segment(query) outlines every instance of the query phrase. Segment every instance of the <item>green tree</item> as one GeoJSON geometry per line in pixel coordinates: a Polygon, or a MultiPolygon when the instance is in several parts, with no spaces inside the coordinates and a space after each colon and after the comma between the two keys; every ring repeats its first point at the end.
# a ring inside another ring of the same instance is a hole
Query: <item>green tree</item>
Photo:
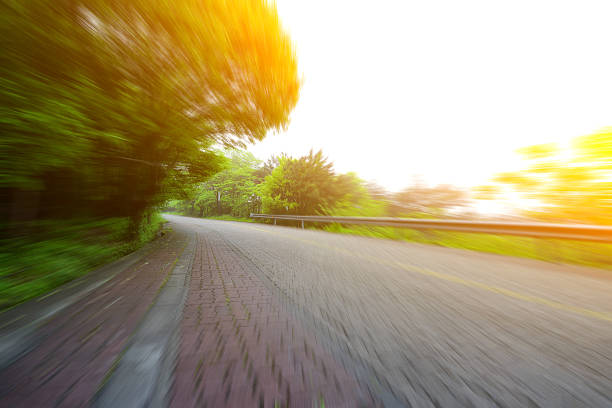
{"type": "Polygon", "coordinates": [[[256,170],[255,174],[257,181],[257,185],[263,182],[267,176],[271,174],[274,169],[280,165],[280,160],[288,156],[284,152],[279,155],[272,155],[256,170]]]}
{"type": "Polygon", "coordinates": [[[249,152],[235,149],[226,152],[226,161],[224,168],[206,181],[198,184],[193,184],[180,195],[181,201],[180,208],[183,213],[190,215],[203,216],[222,215],[227,214],[237,217],[247,217],[251,211],[256,210],[255,205],[258,201],[257,190],[257,184],[261,181],[256,174],[262,169],[261,162],[249,152]]]}
{"type": "Polygon", "coordinates": [[[69,0],[5,0],[0,5],[1,64],[0,69],[0,180],[1,218],[13,221],[15,209],[34,208],[28,215],[40,218],[74,215],[78,213],[131,216],[136,220],[152,206],[164,201],[186,185],[204,180],[222,168],[223,161],[211,147],[215,144],[238,146],[264,138],[268,129],[284,127],[297,100],[300,85],[294,51],[289,38],[282,29],[274,6],[264,0],[179,0],[171,2],[163,0],[87,0],[80,2],[69,0]]]}
{"type": "Polygon", "coordinates": [[[249,152],[235,150],[230,153],[231,164],[228,169],[215,175],[210,181],[206,183],[210,189],[214,190],[219,198],[219,211],[223,214],[228,214],[238,217],[244,217],[248,216],[251,210],[249,201],[252,196],[256,194],[256,185],[257,179],[255,174],[261,163],[261,161],[257,159],[249,152]]]}
{"type": "Polygon", "coordinates": [[[335,204],[334,208],[329,211],[330,215],[339,216],[355,216],[376,217],[387,216],[387,203],[385,199],[385,191],[382,187],[378,186],[373,183],[367,183],[358,178],[356,174],[351,172],[343,175],[339,175],[339,180],[342,185],[341,191],[345,192],[344,196],[335,204]]]}
{"type": "Polygon", "coordinates": [[[283,157],[279,158],[279,165],[266,178],[261,186],[261,190],[264,213],[284,213],[305,215],[322,214],[327,214],[340,202],[350,194],[355,185],[352,176],[340,175],[335,174],[332,163],[328,162],[321,150],[316,153],[311,152],[307,155],[299,158],[283,157]]]}

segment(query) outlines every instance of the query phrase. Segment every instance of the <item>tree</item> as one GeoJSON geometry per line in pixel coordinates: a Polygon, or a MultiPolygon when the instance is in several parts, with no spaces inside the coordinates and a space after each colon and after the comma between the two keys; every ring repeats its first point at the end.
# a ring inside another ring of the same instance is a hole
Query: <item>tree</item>
{"type": "Polygon", "coordinates": [[[592,134],[576,138],[568,152],[563,152],[555,145],[551,144],[530,146],[519,150],[526,162],[526,167],[520,171],[500,174],[494,179],[498,184],[508,186],[525,199],[530,199],[542,205],[528,214],[541,219],[560,221],[574,221],[591,223],[612,224],[612,126],[592,134]]]}
{"type": "Polygon", "coordinates": [[[451,185],[439,185],[435,187],[430,187],[418,184],[393,195],[390,211],[395,216],[408,213],[423,213],[433,215],[440,215],[447,210],[465,205],[467,198],[466,192],[451,185]]]}
{"type": "Polygon", "coordinates": [[[3,201],[1,218],[11,220],[12,208],[33,205],[37,217],[71,216],[77,213],[130,216],[136,220],[152,206],[165,200],[185,185],[204,180],[222,168],[222,161],[211,145],[237,146],[264,138],[268,129],[284,127],[297,100],[300,85],[294,51],[288,36],[283,32],[274,6],[263,0],[179,0],[171,2],[159,0],[87,0],[80,2],[69,0],[7,0],[0,4],[0,29],[3,62],[0,66],[0,133],[0,197],[3,201]]]}
{"type": "Polygon", "coordinates": [[[237,217],[246,217],[253,210],[259,201],[256,189],[259,180],[256,174],[261,168],[261,161],[256,158],[249,152],[235,149],[224,152],[226,160],[223,170],[210,177],[207,181],[192,185],[184,194],[180,195],[181,201],[180,210],[188,215],[207,216],[228,214],[237,217]]]}
{"type": "Polygon", "coordinates": [[[284,152],[279,155],[273,155],[268,158],[263,164],[263,165],[256,170],[255,175],[257,180],[257,184],[262,183],[269,174],[271,174],[274,169],[280,165],[280,159],[288,157],[284,152]]]}
{"type": "Polygon", "coordinates": [[[350,193],[353,186],[350,176],[336,175],[333,170],[333,166],[323,155],[322,150],[315,153],[311,152],[307,155],[299,158],[283,157],[279,158],[279,165],[266,178],[260,189],[262,197],[264,213],[284,213],[305,215],[322,214],[327,214],[344,198],[350,193]]]}
{"type": "Polygon", "coordinates": [[[385,197],[386,191],[382,187],[370,182],[366,183],[353,172],[344,174],[338,176],[340,182],[343,186],[340,190],[344,192],[344,196],[335,204],[334,208],[329,211],[330,215],[339,216],[358,216],[375,217],[386,216],[387,204],[385,197]]]}
{"type": "Polygon", "coordinates": [[[214,190],[217,196],[220,200],[217,212],[238,217],[247,217],[250,211],[248,199],[256,193],[256,181],[255,172],[259,168],[261,161],[257,159],[249,152],[235,150],[230,153],[230,166],[224,171],[219,173],[206,183],[210,190],[214,190]]]}

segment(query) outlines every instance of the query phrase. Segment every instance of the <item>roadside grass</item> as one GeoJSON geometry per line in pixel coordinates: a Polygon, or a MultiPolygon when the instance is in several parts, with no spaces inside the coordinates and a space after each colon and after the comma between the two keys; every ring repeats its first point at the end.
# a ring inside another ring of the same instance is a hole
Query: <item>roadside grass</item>
{"type": "Polygon", "coordinates": [[[85,274],[95,268],[119,258],[137,249],[154,238],[164,221],[160,214],[152,214],[150,224],[143,224],[134,236],[129,234],[130,219],[126,218],[57,220],[51,220],[28,223],[21,226],[22,232],[18,237],[0,240],[0,311],[27,300],[46,293],[67,282],[85,274]]]}
{"type": "Polygon", "coordinates": [[[344,226],[337,224],[330,224],[321,228],[331,232],[406,241],[462,249],[512,256],[535,259],[557,263],[575,264],[612,270],[612,244],[552,239],[544,239],[524,237],[442,231],[425,231],[388,227],[354,226],[344,226]]]}
{"type": "Polygon", "coordinates": [[[215,216],[203,217],[203,218],[215,220],[234,221],[243,222],[247,222],[251,223],[255,222],[255,220],[250,218],[244,217],[236,217],[229,215],[222,215],[220,216],[215,216]]]}
{"type": "Polygon", "coordinates": [[[198,218],[215,220],[232,221],[243,222],[247,222],[252,223],[257,220],[246,217],[237,217],[229,215],[210,216],[200,217],[182,212],[176,211],[164,211],[163,214],[179,215],[184,216],[198,218]]]}

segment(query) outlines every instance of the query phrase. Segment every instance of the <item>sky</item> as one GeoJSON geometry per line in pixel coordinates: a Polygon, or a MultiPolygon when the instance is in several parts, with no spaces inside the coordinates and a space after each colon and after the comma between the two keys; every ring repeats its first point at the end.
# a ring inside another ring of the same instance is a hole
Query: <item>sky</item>
{"type": "Polygon", "coordinates": [[[556,142],[567,145],[572,138],[612,125],[612,26],[609,22],[612,5],[611,1],[521,1],[442,1],[276,0],[280,19],[294,41],[300,70],[304,81],[300,99],[293,113],[288,130],[273,134],[248,149],[261,159],[283,152],[296,157],[321,148],[340,172],[354,171],[364,180],[373,181],[395,192],[419,179],[430,185],[446,183],[467,187],[485,184],[496,173],[517,169],[521,164],[515,149],[534,144],[556,142]]]}

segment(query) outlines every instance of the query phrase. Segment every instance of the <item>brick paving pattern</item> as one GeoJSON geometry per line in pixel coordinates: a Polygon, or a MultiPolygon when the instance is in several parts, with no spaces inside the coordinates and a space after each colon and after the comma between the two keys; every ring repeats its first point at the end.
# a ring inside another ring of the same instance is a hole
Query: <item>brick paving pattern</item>
{"type": "Polygon", "coordinates": [[[136,326],[157,294],[174,262],[185,245],[187,237],[171,234],[161,240],[153,253],[116,276],[106,284],[93,291],[86,297],[68,307],[40,329],[36,335],[44,340],[32,351],[0,373],[0,407],[26,407],[53,406],[76,407],[87,405],[98,388],[136,326]]]}
{"type": "Polygon", "coordinates": [[[523,293],[611,314],[612,299],[609,295],[612,281],[605,272],[538,262],[456,250],[290,228],[202,220],[184,219],[197,228],[217,232],[241,254],[291,310],[298,322],[313,328],[320,343],[359,377],[361,389],[370,389],[387,406],[436,407],[472,406],[612,407],[612,327],[609,322],[463,285],[419,273],[419,267],[523,293]]]}
{"type": "Polygon", "coordinates": [[[191,286],[183,315],[182,328],[182,340],[177,365],[171,406],[176,407],[285,407],[311,407],[315,406],[342,407],[375,406],[370,396],[363,395],[355,379],[324,350],[313,335],[307,332],[284,311],[244,259],[216,233],[199,235],[191,280],[191,286]]]}
{"type": "MultiPolygon", "coordinates": [[[[149,306],[173,289],[171,279],[162,286],[182,249],[192,268],[186,302],[164,304],[180,313],[180,332],[168,344],[166,365],[148,371],[152,380],[139,389],[121,381],[125,389],[145,396],[144,388],[164,391],[160,394],[172,407],[340,407],[411,406],[420,407],[475,406],[612,407],[611,325],[603,316],[611,316],[610,278],[602,272],[580,269],[497,256],[296,229],[168,216],[176,232],[160,240],[148,255],[39,327],[31,338],[39,345],[0,373],[0,407],[87,406],[120,355],[145,324],[144,316],[160,319],[149,306]],[[526,294],[524,298],[506,296],[493,290],[483,290],[488,285],[526,294]],[[578,314],[573,306],[599,311],[599,318],[578,314]],[[529,301],[537,296],[552,301],[546,304],[529,301]],[[476,287],[457,283],[462,281],[479,283],[476,287]]],[[[104,390],[120,377],[121,365],[129,360],[127,351],[104,390]]]]}

